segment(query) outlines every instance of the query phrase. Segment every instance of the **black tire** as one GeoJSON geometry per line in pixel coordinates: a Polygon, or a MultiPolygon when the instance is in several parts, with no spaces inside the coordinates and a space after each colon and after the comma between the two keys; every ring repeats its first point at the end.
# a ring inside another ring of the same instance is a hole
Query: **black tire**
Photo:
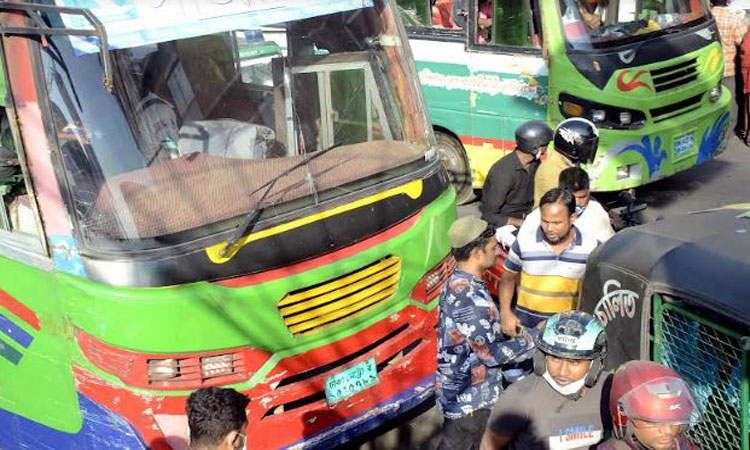
{"type": "Polygon", "coordinates": [[[467,156],[461,143],[453,137],[440,131],[435,132],[438,154],[448,174],[449,178],[455,189],[457,194],[456,203],[460,205],[468,202],[474,198],[471,173],[467,156]]]}

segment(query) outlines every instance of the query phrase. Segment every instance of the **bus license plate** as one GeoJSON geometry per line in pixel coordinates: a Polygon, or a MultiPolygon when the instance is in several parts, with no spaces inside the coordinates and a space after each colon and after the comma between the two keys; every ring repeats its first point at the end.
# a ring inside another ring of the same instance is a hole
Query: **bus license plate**
{"type": "Polygon", "coordinates": [[[678,159],[691,153],[695,144],[695,130],[679,135],[674,138],[674,144],[673,151],[674,159],[678,159]]]}
{"type": "Polygon", "coordinates": [[[341,372],[328,377],[325,381],[325,391],[328,404],[332,405],[352,396],[379,383],[376,363],[374,358],[369,358],[371,359],[355,365],[341,372]]]}

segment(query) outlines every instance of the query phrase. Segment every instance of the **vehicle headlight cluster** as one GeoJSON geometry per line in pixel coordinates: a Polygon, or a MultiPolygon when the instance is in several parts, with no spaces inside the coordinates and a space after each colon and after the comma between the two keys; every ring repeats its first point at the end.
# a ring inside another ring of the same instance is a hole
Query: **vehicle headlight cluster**
{"type": "Polygon", "coordinates": [[[588,119],[595,123],[598,127],[614,129],[635,129],[643,127],[646,121],[645,113],[641,111],[607,105],[594,102],[563,93],[559,97],[559,107],[562,114],[565,118],[576,117],[583,117],[588,119]]]}

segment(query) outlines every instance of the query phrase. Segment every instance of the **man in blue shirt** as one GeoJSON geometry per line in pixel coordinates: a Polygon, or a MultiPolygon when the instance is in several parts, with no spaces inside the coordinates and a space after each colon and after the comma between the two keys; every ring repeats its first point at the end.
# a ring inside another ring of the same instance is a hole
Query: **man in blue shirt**
{"type": "Polygon", "coordinates": [[[457,269],[444,287],[440,300],[437,373],[436,385],[437,403],[445,418],[441,441],[437,450],[478,449],[490,412],[502,389],[503,374],[500,365],[527,359],[533,355],[533,333],[521,333],[514,339],[506,340],[501,332],[499,313],[482,278],[483,272],[493,266],[498,243],[494,237],[494,230],[483,220],[470,216],[459,219],[453,223],[449,231],[449,239],[453,254],[457,261],[457,269]]]}

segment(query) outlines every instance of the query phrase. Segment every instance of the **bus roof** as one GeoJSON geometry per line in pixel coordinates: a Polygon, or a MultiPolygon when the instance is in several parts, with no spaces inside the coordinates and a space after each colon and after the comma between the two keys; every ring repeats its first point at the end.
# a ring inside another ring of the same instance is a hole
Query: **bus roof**
{"type": "MultiPolygon", "coordinates": [[[[611,239],[590,256],[587,274],[601,270],[601,265],[613,267],[643,278],[653,292],[673,295],[702,308],[714,311],[745,325],[750,325],[750,303],[745,282],[750,280],[750,203],[679,216],[625,230],[611,239]]],[[[598,277],[592,274],[592,281],[598,277]]]]}

